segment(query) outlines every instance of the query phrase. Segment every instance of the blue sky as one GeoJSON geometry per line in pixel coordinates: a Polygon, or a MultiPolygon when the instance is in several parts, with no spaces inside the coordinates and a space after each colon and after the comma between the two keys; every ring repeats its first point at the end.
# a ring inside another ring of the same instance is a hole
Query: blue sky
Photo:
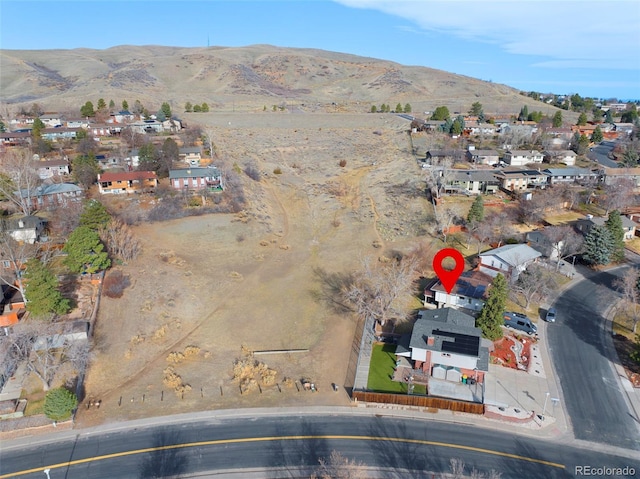
{"type": "Polygon", "coordinates": [[[0,49],[107,48],[121,44],[181,46],[243,46],[254,44],[268,44],[286,47],[318,48],[434,68],[509,85],[519,89],[607,98],[640,99],[640,0],[588,0],[570,1],[538,0],[387,0],[192,1],[156,0],[131,1],[111,0],[107,2],[94,0],[67,1],[0,0],[0,49]]]}

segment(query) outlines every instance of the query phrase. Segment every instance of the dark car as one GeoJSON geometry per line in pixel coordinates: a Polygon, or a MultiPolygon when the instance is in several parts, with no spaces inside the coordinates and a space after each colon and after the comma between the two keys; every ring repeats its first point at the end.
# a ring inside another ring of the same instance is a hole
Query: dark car
{"type": "Polygon", "coordinates": [[[548,309],[546,314],[545,317],[545,321],[550,322],[555,322],[556,318],[556,309],[552,307],[548,309]]]}

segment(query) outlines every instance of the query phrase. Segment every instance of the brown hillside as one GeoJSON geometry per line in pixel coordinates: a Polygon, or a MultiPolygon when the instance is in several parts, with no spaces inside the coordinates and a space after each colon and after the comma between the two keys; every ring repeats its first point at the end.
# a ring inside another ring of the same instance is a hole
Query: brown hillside
{"type": "Polygon", "coordinates": [[[415,113],[430,110],[440,105],[446,105],[453,111],[466,112],[474,101],[482,101],[486,112],[511,112],[521,104],[534,105],[536,109],[548,110],[552,108],[519,95],[518,91],[509,87],[424,67],[404,66],[393,62],[339,53],[309,49],[281,48],[264,44],[238,48],[217,47],[201,48],[185,48],[154,46],[120,46],[102,50],[81,49],[67,50],[0,50],[0,100],[11,108],[36,102],[49,109],[75,109],[88,100],[96,102],[98,98],[113,99],[118,106],[124,98],[132,104],[137,98],[152,110],[166,100],[179,112],[187,101],[196,104],[205,102],[217,110],[247,110],[284,104],[335,104],[352,111],[367,111],[371,105],[410,103],[415,113]]]}

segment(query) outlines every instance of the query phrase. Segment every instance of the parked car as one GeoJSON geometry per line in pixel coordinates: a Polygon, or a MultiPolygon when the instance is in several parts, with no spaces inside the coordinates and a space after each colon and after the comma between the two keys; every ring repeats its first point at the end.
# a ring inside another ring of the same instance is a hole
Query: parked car
{"type": "Polygon", "coordinates": [[[527,316],[520,313],[514,312],[505,312],[503,316],[504,320],[504,325],[511,328],[533,335],[537,334],[537,327],[527,316]]]}
{"type": "Polygon", "coordinates": [[[552,307],[548,309],[547,312],[545,316],[545,321],[550,322],[555,322],[556,318],[556,309],[553,307],[552,307]]]}

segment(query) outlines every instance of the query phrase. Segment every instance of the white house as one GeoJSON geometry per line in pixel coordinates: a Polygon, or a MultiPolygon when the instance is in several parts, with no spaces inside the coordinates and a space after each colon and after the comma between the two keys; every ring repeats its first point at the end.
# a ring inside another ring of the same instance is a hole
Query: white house
{"type": "Polygon", "coordinates": [[[485,273],[477,270],[463,272],[449,294],[439,280],[432,286],[426,288],[424,293],[425,299],[425,306],[432,301],[440,308],[447,307],[451,307],[459,309],[466,309],[476,311],[480,311],[484,305],[487,290],[491,284],[493,278],[485,273]]]}
{"type": "Polygon", "coordinates": [[[32,244],[38,242],[46,227],[46,221],[42,218],[32,215],[15,218],[9,218],[2,221],[1,229],[9,234],[16,242],[32,244]]]}
{"type": "Polygon", "coordinates": [[[568,166],[574,166],[577,158],[577,154],[571,150],[546,150],[544,153],[544,159],[550,163],[562,163],[568,166]]]}
{"type": "Polygon", "coordinates": [[[404,336],[396,347],[396,356],[409,359],[413,362],[413,371],[419,371],[427,378],[429,394],[446,397],[454,397],[474,402],[484,402],[482,388],[469,387],[468,384],[482,384],[488,370],[489,356],[488,341],[483,339],[481,330],[475,327],[475,317],[451,308],[432,310],[421,310],[415,323],[410,337],[404,336]],[[463,381],[466,378],[472,379],[463,381]]]}
{"type": "Polygon", "coordinates": [[[479,255],[480,262],[479,267],[480,271],[494,277],[501,273],[513,282],[515,281],[521,272],[525,270],[529,265],[537,260],[542,254],[526,244],[510,244],[484,252],[479,255]]]}
{"type": "Polygon", "coordinates": [[[34,167],[36,170],[40,179],[45,180],[49,178],[61,176],[65,176],[70,174],[69,164],[68,160],[64,159],[60,159],[58,160],[52,160],[38,161],[34,162],[34,167]]]}
{"type": "Polygon", "coordinates": [[[504,155],[503,161],[508,164],[512,166],[524,166],[528,164],[535,163],[542,163],[544,156],[542,153],[536,150],[509,150],[504,155]]]}

